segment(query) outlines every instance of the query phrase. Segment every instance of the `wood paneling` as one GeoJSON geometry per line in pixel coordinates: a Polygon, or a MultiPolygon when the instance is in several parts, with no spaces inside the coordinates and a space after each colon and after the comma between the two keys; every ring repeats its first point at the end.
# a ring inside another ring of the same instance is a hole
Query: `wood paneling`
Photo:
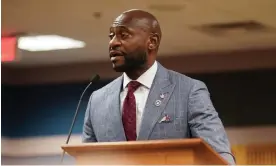
{"type": "Polygon", "coordinates": [[[276,163],[276,143],[267,144],[269,143],[265,144],[256,144],[240,145],[236,145],[232,147],[232,150],[236,158],[237,162],[237,164],[242,165],[275,165],[276,163]]]}

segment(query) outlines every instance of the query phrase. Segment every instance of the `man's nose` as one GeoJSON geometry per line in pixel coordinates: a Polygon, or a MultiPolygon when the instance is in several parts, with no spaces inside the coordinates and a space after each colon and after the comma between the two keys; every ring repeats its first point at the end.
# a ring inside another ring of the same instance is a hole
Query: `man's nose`
{"type": "Polygon", "coordinates": [[[121,44],[121,43],[115,35],[110,41],[109,43],[110,49],[116,50],[114,49],[118,48],[121,44]]]}

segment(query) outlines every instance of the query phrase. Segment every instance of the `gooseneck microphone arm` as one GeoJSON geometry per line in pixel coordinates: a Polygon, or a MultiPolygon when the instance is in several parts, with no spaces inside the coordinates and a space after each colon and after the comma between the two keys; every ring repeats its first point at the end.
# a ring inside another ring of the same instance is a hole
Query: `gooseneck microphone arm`
{"type": "MultiPolygon", "coordinates": [[[[80,103],[81,103],[83,96],[87,90],[90,86],[92,84],[95,82],[97,82],[100,78],[100,76],[99,75],[95,75],[90,81],[90,82],[86,87],[82,93],[78,102],[78,103],[75,113],[74,117],[72,121],[71,127],[70,127],[66,142],[66,144],[68,144],[71,136],[72,132],[77,116],[79,112],[80,103]]],[[[65,151],[63,149],[63,154],[62,156],[61,163],[63,162],[63,158],[64,158],[65,151]]]]}

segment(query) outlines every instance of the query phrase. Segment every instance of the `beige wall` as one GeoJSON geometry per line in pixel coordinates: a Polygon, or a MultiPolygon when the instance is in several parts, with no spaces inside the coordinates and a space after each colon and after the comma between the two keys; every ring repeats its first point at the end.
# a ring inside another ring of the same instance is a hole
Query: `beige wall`
{"type": "MultiPolygon", "coordinates": [[[[207,53],[203,54],[188,55],[160,56],[158,60],[166,67],[179,72],[188,73],[200,73],[219,72],[240,70],[265,69],[276,68],[276,48],[273,49],[261,50],[235,51],[207,53]]],[[[88,81],[91,76],[95,73],[97,73],[103,78],[110,78],[115,77],[119,74],[113,71],[109,60],[104,62],[90,62],[74,64],[55,65],[49,66],[30,67],[10,68],[4,65],[2,67],[2,82],[7,83],[19,84],[40,83],[44,83],[73,81],[88,81]]]]}

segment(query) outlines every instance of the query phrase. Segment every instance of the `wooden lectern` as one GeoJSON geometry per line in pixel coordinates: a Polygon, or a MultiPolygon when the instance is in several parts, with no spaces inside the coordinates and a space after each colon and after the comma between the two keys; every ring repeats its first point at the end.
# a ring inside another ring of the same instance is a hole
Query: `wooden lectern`
{"type": "Polygon", "coordinates": [[[170,164],[168,165],[186,164],[193,165],[191,164],[202,165],[200,164],[224,165],[228,163],[220,156],[206,143],[201,139],[174,139],[172,140],[157,140],[139,141],[117,142],[108,142],[103,143],[99,142],[93,143],[85,143],[78,145],[66,145],[62,146],[63,150],[76,159],[76,164],[79,165],[85,164],[86,165],[154,165],[163,165],[170,164]]]}

